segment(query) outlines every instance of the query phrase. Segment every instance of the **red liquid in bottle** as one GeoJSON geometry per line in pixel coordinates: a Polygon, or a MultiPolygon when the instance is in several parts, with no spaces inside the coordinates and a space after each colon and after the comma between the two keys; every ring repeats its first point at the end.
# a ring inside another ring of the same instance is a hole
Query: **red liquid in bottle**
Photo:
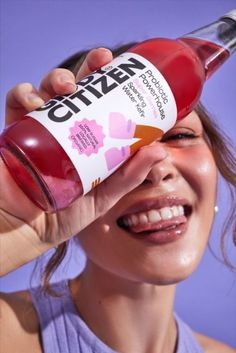
{"type": "Polygon", "coordinates": [[[7,128],[0,137],[0,151],[3,158],[12,176],[19,186],[34,203],[41,208],[49,212],[64,208],[79,196],[83,194],[83,188],[78,174],[67,154],[57,141],[48,131],[48,130],[33,118],[24,117],[23,119],[7,128]]]}
{"type": "MultiPolygon", "coordinates": [[[[27,117],[7,128],[0,137],[0,152],[11,174],[20,187],[32,201],[44,210],[50,212],[65,208],[73,201],[83,194],[83,188],[79,175],[70,159],[55,138],[39,123],[35,119],[27,117]]],[[[169,84],[175,97],[178,113],[178,119],[182,118],[192,111],[198,102],[205,80],[229,55],[227,51],[216,44],[204,41],[194,38],[183,38],[178,40],[158,39],[149,40],[130,49],[129,51],[143,56],[158,68],[169,84]],[[220,52],[218,59],[211,62],[207,68],[204,67],[209,57],[209,53],[213,57],[220,52]]]]}
{"type": "Polygon", "coordinates": [[[191,47],[199,57],[205,68],[206,74],[206,79],[208,79],[224,62],[229,57],[230,53],[223,47],[216,44],[212,42],[201,40],[196,38],[184,37],[186,38],[181,38],[181,40],[191,47]]]}

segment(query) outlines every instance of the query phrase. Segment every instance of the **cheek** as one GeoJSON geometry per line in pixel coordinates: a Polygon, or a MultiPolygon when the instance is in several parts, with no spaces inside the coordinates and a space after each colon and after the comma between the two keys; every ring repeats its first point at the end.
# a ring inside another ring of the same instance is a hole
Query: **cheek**
{"type": "MultiPolygon", "coordinates": [[[[190,257],[186,257],[186,262],[191,261],[191,257],[196,257],[196,264],[204,252],[210,233],[214,217],[214,208],[216,199],[217,179],[217,170],[215,162],[211,152],[205,143],[201,145],[192,146],[187,152],[185,149],[183,158],[188,158],[189,163],[183,162],[178,166],[185,181],[187,182],[189,191],[193,198],[193,211],[191,219],[191,241],[186,243],[188,250],[182,257],[183,260],[187,254],[190,257]]],[[[187,249],[183,246],[184,251],[187,249]]]]}
{"type": "Polygon", "coordinates": [[[186,151],[183,152],[183,156],[181,160],[181,165],[177,166],[181,171],[182,175],[188,183],[195,195],[197,202],[206,202],[211,205],[214,204],[216,196],[217,176],[217,170],[215,162],[211,152],[205,143],[200,145],[193,146],[186,151]],[[187,159],[190,162],[186,163],[187,159]]]}
{"type": "Polygon", "coordinates": [[[117,235],[113,225],[106,221],[106,216],[105,218],[101,217],[85,229],[79,233],[78,239],[87,256],[90,260],[98,265],[103,268],[109,268],[116,258],[117,257],[121,259],[122,257],[122,253],[117,245],[119,242],[116,238],[119,234],[117,235]]]}

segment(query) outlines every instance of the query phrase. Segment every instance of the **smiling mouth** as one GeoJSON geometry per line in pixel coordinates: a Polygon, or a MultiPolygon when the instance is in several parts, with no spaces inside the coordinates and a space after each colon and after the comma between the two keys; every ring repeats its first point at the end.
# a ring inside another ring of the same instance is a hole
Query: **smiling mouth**
{"type": "Polygon", "coordinates": [[[117,219],[117,225],[124,230],[130,235],[136,238],[142,239],[153,242],[157,244],[162,244],[170,242],[180,238],[180,236],[184,234],[187,228],[187,223],[189,218],[192,213],[192,207],[188,204],[177,204],[170,206],[165,206],[161,208],[148,208],[147,210],[143,210],[139,212],[129,213],[117,219]]]}

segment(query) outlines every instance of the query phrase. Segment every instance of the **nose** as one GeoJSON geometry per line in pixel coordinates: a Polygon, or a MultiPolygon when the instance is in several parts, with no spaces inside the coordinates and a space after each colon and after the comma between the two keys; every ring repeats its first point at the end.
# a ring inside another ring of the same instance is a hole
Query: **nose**
{"type": "MultiPolygon", "coordinates": [[[[174,159],[172,154],[167,147],[161,146],[166,149],[166,157],[160,161],[154,164],[152,168],[146,178],[144,182],[147,183],[147,182],[152,184],[156,186],[156,185],[160,185],[169,182],[174,181],[178,178],[179,174],[179,172],[174,163],[174,159]]],[[[155,143],[159,143],[161,142],[157,142],[155,143]]]]}

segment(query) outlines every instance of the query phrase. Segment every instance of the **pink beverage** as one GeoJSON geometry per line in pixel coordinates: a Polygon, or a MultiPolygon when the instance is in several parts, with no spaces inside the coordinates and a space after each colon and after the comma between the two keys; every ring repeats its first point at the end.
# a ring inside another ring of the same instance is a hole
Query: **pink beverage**
{"type": "Polygon", "coordinates": [[[198,102],[204,83],[224,62],[236,49],[236,9],[215,22],[191,33],[175,40],[158,38],[148,40],[133,47],[110,64],[78,82],[76,92],[68,96],[56,97],[36,111],[29,114],[3,131],[0,137],[0,153],[10,173],[18,185],[35,204],[47,212],[53,212],[67,207],[76,199],[94,187],[111,174],[142,146],[150,143],[161,136],[179,120],[183,118],[192,111],[198,102]],[[99,165],[104,165],[103,170],[98,172],[99,165]],[[115,100],[118,108],[113,112],[115,100]],[[102,125],[106,119],[107,126],[102,125]],[[151,116],[150,121],[145,121],[151,116]]]}

